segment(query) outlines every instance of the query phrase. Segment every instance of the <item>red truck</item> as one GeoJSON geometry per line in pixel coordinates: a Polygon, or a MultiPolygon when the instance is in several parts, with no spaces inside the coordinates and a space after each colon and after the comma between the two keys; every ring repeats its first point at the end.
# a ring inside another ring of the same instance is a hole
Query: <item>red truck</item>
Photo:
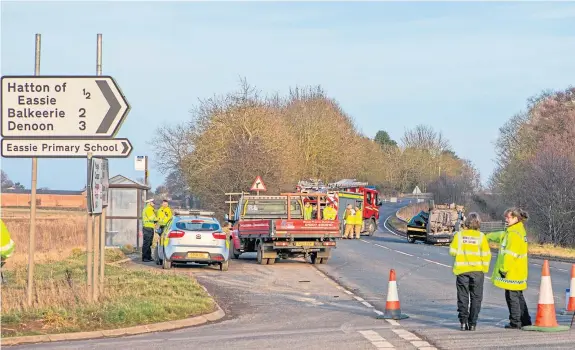
{"type": "MultiPolygon", "coordinates": [[[[318,180],[306,181],[300,181],[296,187],[296,191],[302,193],[317,191],[328,194],[327,200],[333,203],[335,208],[341,215],[337,215],[341,218],[346,205],[351,201],[349,193],[354,193],[359,194],[362,198],[363,224],[362,233],[366,232],[371,236],[377,231],[379,219],[379,208],[382,204],[379,193],[373,186],[369,186],[367,182],[358,182],[354,179],[344,179],[337,182],[325,184],[318,180]]],[[[313,200],[307,199],[305,200],[315,204],[313,200]]]]}
{"type": "Polygon", "coordinates": [[[342,237],[339,220],[320,220],[318,216],[308,220],[303,220],[303,196],[314,196],[320,199],[325,198],[325,194],[313,194],[287,193],[276,196],[252,195],[241,194],[232,218],[226,215],[226,219],[232,223],[232,256],[237,259],[242,253],[257,252],[257,262],[262,265],[273,264],[281,259],[285,259],[300,256],[310,259],[312,264],[326,264],[331,255],[331,250],[336,248],[336,240],[342,237]]]}

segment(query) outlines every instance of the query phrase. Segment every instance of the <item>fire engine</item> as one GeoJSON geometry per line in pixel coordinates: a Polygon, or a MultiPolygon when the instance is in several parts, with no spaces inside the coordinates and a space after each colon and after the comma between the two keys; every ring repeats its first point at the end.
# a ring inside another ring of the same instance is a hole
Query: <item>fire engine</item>
{"type": "MultiPolygon", "coordinates": [[[[331,183],[325,183],[318,179],[312,179],[299,181],[296,187],[296,192],[307,193],[321,192],[327,194],[326,202],[334,204],[334,208],[338,211],[338,217],[343,222],[343,214],[347,205],[358,203],[363,212],[363,222],[362,233],[366,233],[371,236],[374,234],[378,227],[379,215],[379,206],[381,206],[381,201],[379,198],[379,193],[375,187],[370,185],[366,182],[359,182],[354,179],[343,179],[337,182],[331,183]]],[[[315,204],[314,199],[307,198],[303,201],[315,204]]]]}

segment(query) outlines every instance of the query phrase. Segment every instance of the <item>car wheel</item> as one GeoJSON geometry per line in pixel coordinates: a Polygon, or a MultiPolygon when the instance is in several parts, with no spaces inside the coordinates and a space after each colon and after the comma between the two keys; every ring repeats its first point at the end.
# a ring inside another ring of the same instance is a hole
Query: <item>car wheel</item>
{"type": "Polygon", "coordinates": [[[229,267],[229,261],[224,261],[226,262],[220,263],[220,271],[228,271],[229,267]]]}
{"type": "Polygon", "coordinates": [[[159,246],[156,246],[155,250],[154,248],[155,255],[155,259],[156,265],[161,265],[163,264],[163,260],[159,258],[159,254],[160,248],[159,246]]]}
{"type": "Polygon", "coordinates": [[[166,258],[165,251],[163,251],[163,256],[164,258],[162,262],[162,268],[165,269],[171,269],[172,267],[172,262],[168,259],[166,258]]]}
{"type": "Polygon", "coordinates": [[[413,238],[408,234],[407,235],[407,240],[408,242],[413,244],[415,243],[415,239],[413,238]]]}

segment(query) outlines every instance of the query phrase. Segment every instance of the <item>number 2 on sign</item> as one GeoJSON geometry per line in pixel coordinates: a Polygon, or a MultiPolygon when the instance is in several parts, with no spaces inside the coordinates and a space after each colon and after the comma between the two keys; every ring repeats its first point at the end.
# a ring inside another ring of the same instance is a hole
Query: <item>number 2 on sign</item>
{"type": "Polygon", "coordinates": [[[91,99],[91,93],[86,91],[86,89],[83,89],[83,94],[86,98],[87,99],[91,99]]]}

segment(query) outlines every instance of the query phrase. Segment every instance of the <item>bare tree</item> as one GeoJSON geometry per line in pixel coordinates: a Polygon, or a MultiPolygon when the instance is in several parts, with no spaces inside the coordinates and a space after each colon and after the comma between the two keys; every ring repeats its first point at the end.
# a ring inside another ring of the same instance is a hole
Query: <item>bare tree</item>
{"type": "Polygon", "coordinates": [[[4,170],[1,170],[1,189],[5,189],[13,187],[14,185],[13,181],[11,180],[10,179],[4,170]]]}
{"type": "Polygon", "coordinates": [[[445,151],[449,151],[451,147],[449,142],[441,133],[436,131],[431,126],[419,124],[415,128],[406,130],[406,131],[401,140],[401,143],[404,148],[411,148],[425,150],[429,151],[433,157],[438,156],[445,151]]]}

